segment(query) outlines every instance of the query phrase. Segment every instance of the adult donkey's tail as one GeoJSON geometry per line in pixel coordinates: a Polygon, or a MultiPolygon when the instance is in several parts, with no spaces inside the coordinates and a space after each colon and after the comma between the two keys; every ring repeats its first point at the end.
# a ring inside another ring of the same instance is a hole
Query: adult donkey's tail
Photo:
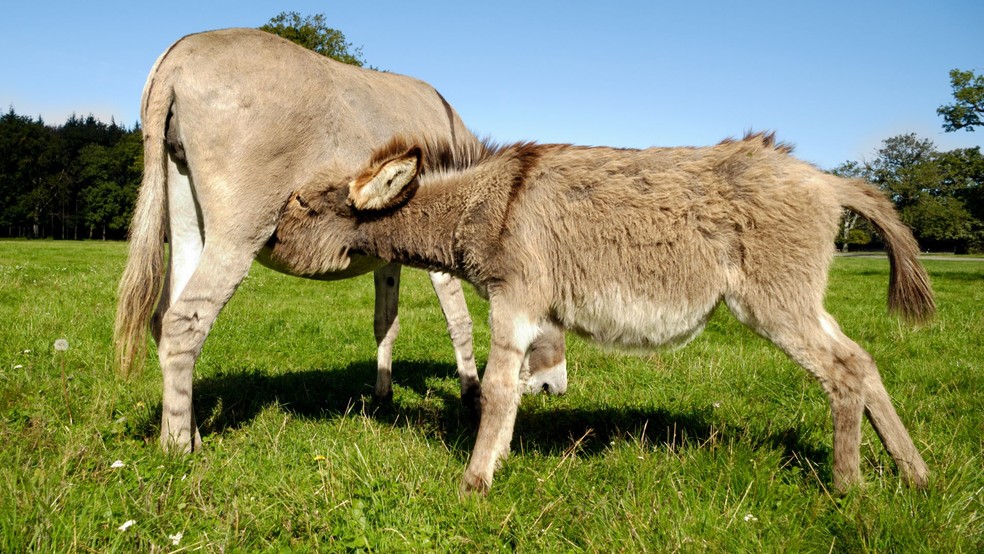
{"type": "Polygon", "coordinates": [[[873,223],[884,240],[891,266],[888,301],[890,311],[899,315],[910,324],[926,324],[935,316],[936,308],[928,276],[918,259],[919,248],[909,228],[901,222],[892,204],[879,190],[862,181],[840,179],[836,189],[842,206],[849,208],[873,223]]]}
{"type": "Polygon", "coordinates": [[[143,368],[146,356],[148,323],[158,300],[163,280],[164,254],[164,239],[166,220],[166,201],[167,155],[165,149],[165,133],[168,115],[173,99],[173,90],[160,69],[165,53],[156,62],[145,85],[142,102],[142,114],[144,157],[144,173],[129,233],[129,256],[118,288],[118,301],[114,332],[114,338],[118,368],[125,376],[143,368]]]}

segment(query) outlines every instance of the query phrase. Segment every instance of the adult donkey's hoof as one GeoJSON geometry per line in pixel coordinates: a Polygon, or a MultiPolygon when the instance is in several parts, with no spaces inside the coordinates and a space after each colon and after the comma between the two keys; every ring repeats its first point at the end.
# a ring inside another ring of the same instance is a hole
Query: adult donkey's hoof
{"type": "Polygon", "coordinates": [[[459,491],[462,496],[478,495],[485,496],[489,492],[491,483],[480,476],[476,474],[466,471],[463,476],[459,491]]]}

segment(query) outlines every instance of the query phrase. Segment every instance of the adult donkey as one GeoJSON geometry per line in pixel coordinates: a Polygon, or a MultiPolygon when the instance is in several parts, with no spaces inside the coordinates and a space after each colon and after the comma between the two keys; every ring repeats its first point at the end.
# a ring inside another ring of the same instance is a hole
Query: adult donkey
{"type": "Polygon", "coordinates": [[[465,491],[487,491],[498,463],[508,452],[518,408],[519,367],[532,342],[544,332],[565,327],[604,344],[634,348],[684,344],[700,332],[717,305],[724,301],[736,318],[780,348],[819,380],[830,400],[834,434],[834,483],[840,490],[858,482],[862,412],[866,414],[904,477],[914,485],[926,485],[929,471],[891,403],[871,356],[843,333],[822,305],[842,207],[849,207],[873,223],[885,240],[890,262],[889,307],[914,323],[931,319],[936,309],[927,275],[917,259],[918,246],[909,229],[900,222],[889,199],[870,185],[829,175],[789,155],[790,149],[761,134],[704,148],[657,148],[638,150],[528,144],[476,150],[471,158],[417,178],[421,167],[447,160],[448,143],[395,140],[368,159],[361,173],[328,170],[297,191],[285,210],[270,255],[308,264],[333,264],[336,251],[350,248],[388,260],[451,272],[487,291],[491,305],[491,349],[483,380],[481,425],[463,483],[465,491]]]}
{"type": "MultiPolygon", "coordinates": [[[[247,29],[231,29],[184,36],[159,57],[146,82],[142,102],[145,171],[130,232],[130,254],[120,285],[115,337],[120,366],[126,374],[143,363],[148,319],[157,346],[164,380],[161,442],[165,449],[196,451],[201,444],[192,406],[193,367],[214,320],[245,276],[254,257],[281,271],[291,272],[282,264],[273,263],[262,253],[291,194],[325,163],[360,163],[376,145],[397,132],[433,134],[461,147],[478,144],[452,108],[432,86],[408,77],[358,68],[328,59],[266,32],[247,29]],[[164,235],[170,241],[168,270],[164,277],[164,235]]],[[[400,266],[361,256],[344,256],[346,263],[328,270],[293,274],[316,279],[342,279],[375,270],[376,302],[374,324],[378,350],[377,398],[391,395],[391,350],[398,331],[397,307],[400,266]]],[[[455,351],[463,402],[475,406],[480,393],[471,342],[471,323],[459,282],[444,274],[430,276],[446,318],[455,351]]],[[[561,394],[567,386],[561,334],[541,342],[541,356],[529,358],[538,379],[533,386],[561,394]]]]}

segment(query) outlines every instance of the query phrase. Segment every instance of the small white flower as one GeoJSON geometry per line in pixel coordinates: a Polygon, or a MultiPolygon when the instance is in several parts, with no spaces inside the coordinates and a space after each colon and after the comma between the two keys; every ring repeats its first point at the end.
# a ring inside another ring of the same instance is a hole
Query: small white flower
{"type": "Polygon", "coordinates": [[[69,344],[67,339],[61,338],[54,341],[54,347],[55,351],[63,352],[69,350],[69,344]]]}
{"type": "Polygon", "coordinates": [[[183,533],[182,532],[178,532],[178,533],[172,535],[168,535],[168,539],[172,541],[173,546],[178,546],[180,542],[183,537],[183,533]]]}
{"type": "Polygon", "coordinates": [[[121,460],[117,460],[112,463],[110,467],[114,469],[121,468],[125,466],[124,462],[121,461],[121,460]]]}
{"type": "Polygon", "coordinates": [[[22,354],[30,354],[31,352],[31,350],[29,349],[27,349],[23,351],[22,354]]]}
{"type": "Polygon", "coordinates": [[[23,368],[23,365],[19,364],[16,364],[13,369],[19,369],[23,368]]]}
{"type": "Polygon", "coordinates": [[[712,404],[713,408],[720,408],[722,404],[720,403],[722,402],[715,402],[712,404]]]}
{"type": "Polygon", "coordinates": [[[118,528],[119,531],[125,531],[130,527],[136,523],[136,521],[131,519],[126,521],[120,526],[118,528]]]}
{"type": "Polygon", "coordinates": [[[744,521],[748,522],[749,521],[758,521],[758,518],[753,515],[750,513],[744,516],[744,521]]]}

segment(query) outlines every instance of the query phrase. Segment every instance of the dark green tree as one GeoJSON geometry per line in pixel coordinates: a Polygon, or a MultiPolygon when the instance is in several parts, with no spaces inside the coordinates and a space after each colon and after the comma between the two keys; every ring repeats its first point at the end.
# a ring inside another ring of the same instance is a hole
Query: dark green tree
{"type": "Polygon", "coordinates": [[[73,115],[61,126],[48,126],[41,120],[17,115],[12,108],[0,118],[0,236],[68,239],[85,237],[98,230],[101,237],[122,238],[142,169],[142,149],[139,128],[129,131],[113,122],[109,124],[102,123],[93,116],[81,117],[73,115]],[[112,195],[108,194],[109,186],[115,187],[112,195]],[[97,204],[102,215],[95,215],[97,204]]]}
{"type": "Polygon", "coordinates": [[[973,132],[975,127],[982,124],[981,118],[984,113],[984,75],[977,75],[972,71],[962,71],[954,68],[950,73],[951,86],[955,103],[938,107],[937,112],[944,120],[943,127],[945,131],[951,132],[963,129],[973,132]]]}
{"type": "Polygon", "coordinates": [[[954,191],[954,195],[962,200],[970,213],[977,219],[984,221],[984,158],[979,147],[959,149],[941,153],[937,157],[937,161],[940,167],[944,188],[954,191]]]}
{"type": "Polygon", "coordinates": [[[142,171],[142,152],[140,131],[136,130],[126,134],[112,146],[105,146],[94,143],[87,145],[80,151],[78,159],[81,169],[79,177],[80,193],[80,216],[87,231],[88,238],[123,238],[130,220],[142,171]]]}
{"type": "Polygon", "coordinates": [[[942,153],[938,156],[938,160],[946,188],[954,191],[954,196],[961,201],[971,217],[971,240],[968,246],[975,252],[984,252],[984,158],[979,147],[965,149],[958,149],[942,153]]]}
{"type": "Polygon", "coordinates": [[[52,201],[49,212],[51,226],[47,235],[59,239],[81,239],[80,230],[84,234],[84,219],[80,212],[81,199],[80,195],[84,186],[82,179],[83,166],[81,155],[83,150],[93,145],[110,148],[125,137],[126,131],[112,120],[108,125],[95,118],[92,114],[82,117],[72,114],[64,124],[56,129],[58,140],[58,173],[52,176],[47,188],[47,193],[52,201]]]}
{"type": "Polygon", "coordinates": [[[883,147],[877,151],[877,157],[866,164],[865,170],[869,179],[887,192],[899,210],[904,210],[916,204],[923,199],[925,193],[939,186],[939,177],[936,166],[932,163],[936,154],[935,144],[927,139],[920,139],[913,133],[892,137],[883,141],[883,147]]]}
{"type": "Polygon", "coordinates": [[[947,173],[947,167],[941,161],[944,155],[938,152],[930,139],[921,139],[911,133],[886,139],[876,158],[866,164],[865,170],[870,181],[886,191],[895,204],[903,221],[911,227],[923,247],[952,248],[958,251],[965,251],[974,238],[974,218],[967,209],[962,198],[967,187],[967,179],[953,171],[947,173]]]}
{"type": "Polygon", "coordinates": [[[29,117],[17,115],[11,107],[6,114],[0,117],[0,232],[8,236],[37,237],[46,235],[45,226],[50,220],[46,217],[53,197],[47,190],[60,169],[59,165],[58,138],[55,130],[44,125],[40,118],[36,121],[29,117]]]}
{"type": "Polygon", "coordinates": [[[353,47],[351,43],[347,42],[342,32],[327,25],[325,16],[321,14],[303,17],[297,12],[292,11],[280,13],[258,29],[275,34],[320,54],[344,63],[362,67],[365,62],[362,56],[361,47],[353,47]]]}

